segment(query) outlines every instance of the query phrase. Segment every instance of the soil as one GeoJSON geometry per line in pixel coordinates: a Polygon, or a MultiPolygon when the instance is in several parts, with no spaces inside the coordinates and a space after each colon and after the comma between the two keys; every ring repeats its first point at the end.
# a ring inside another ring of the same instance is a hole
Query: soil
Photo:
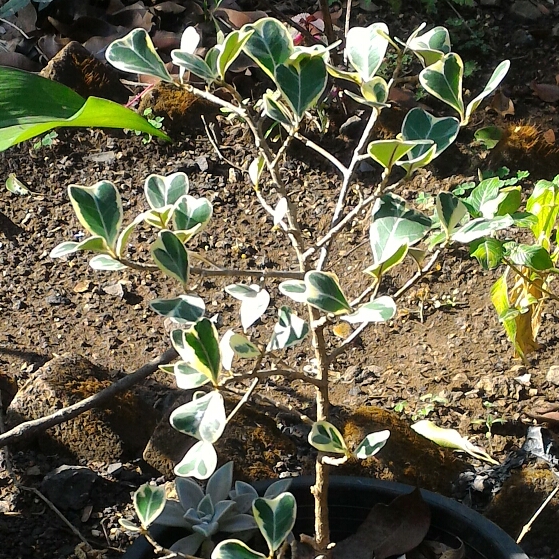
{"type": "MultiPolygon", "coordinates": [[[[160,274],[129,271],[114,273],[92,271],[83,253],[54,261],[48,254],[58,243],[79,238],[82,231],[69,203],[66,187],[71,183],[89,185],[102,179],[114,182],[120,190],[128,220],[144,209],[143,182],[148,175],[185,171],[195,196],[206,196],[213,202],[214,218],[193,249],[203,251],[227,268],[296,268],[281,232],[271,232],[271,219],[261,208],[247,179],[220,160],[203,133],[178,133],[170,144],[154,140],[144,145],[141,137],[119,132],[62,130],[52,146],[34,149],[30,141],[0,153],[0,175],[4,180],[12,172],[34,192],[27,198],[0,191],[0,310],[3,324],[0,333],[0,363],[3,374],[21,385],[32,372],[54,356],[69,352],[83,355],[115,376],[135,370],[163,352],[169,344],[163,321],[148,308],[149,300],[177,293],[177,285],[160,274]]],[[[525,413],[546,403],[557,404],[557,388],[545,379],[559,348],[559,317],[557,304],[547,303],[538,340],[542,346],[525,365],[515,358],[490,302],[489,291],[500,271],[484,272],[463,248],[447,253],[438,266],[398,301],[398,316],[389,323],[369,328],[333,368],[332,402],[349,406],[374,405],[388,410],[397,407],[408,421],[426,415],[440,426],[456,428],[501,461],[522,445],[527,425],[532,423],[525,413]],[[486,428],[471,421],[487,418],[489,401],[492,415],[507,421],[493,426],[491,438],[486,437],[486,428]],[[513,380],[526,372],[531,375],[528,386],[513,380]]],[[[510,57],[512,64],[502,92],[514,101],[515,116],[501,116],[482,108],[444,156],[397,191],[412,204],[420,192],[435,193],[474,179],[486,153],[473,140],[473,131],[487,124],[529,124],[542,132],[559,129],[556,103],[545,102],[531,93],[530,82],[555,84],[557,70],[557,39],[552,32],[559,22],[559,10],[551,8],[536,24],[513,21],[503,8],[460,8],[469,25],[451,29],[455,50],[479,67],[464,85],[477,92],[500,60],[510,57]]],[[[0,557],[66,559],[74,556],[79,540],[32,491],[17,490],[6,472],[0,472],[1,540],[0,557]]],[[[76,512],[67,516],[97,548],[109,547],[105,559],[118,558],[131,539],[118,528],[117,517],[130,514],[130,494],[137,486],[153,477],[153,472],[143,467],[139,459],[124,464],[118,477],[110,476],[107,463],[83,463],[102,474],[106,482],[92,496],[92,512],[85,520],[76,512]]],[[[334,206],[339,178],[326,162],[300,144],[292,146],[285,165],[294,203],[298,204],[310,238],[326,230],[325,218],[334,206]]],[[[342,284],[351,298],[367,287],[367,277],[361,273],[369,256],[366,227],[358,223],[337,238],[329,268],[348,280],[342,284]]],[[[394,35],[403,36],[423,20],[440,25],[457,14],[441,1],[437,17],[419,13],[417,6],[406,7],[398,18],[384,4],[376,14],[356,10],[357,23],[363,25],[375,20],[385,20],[394,35]]],[[[192,288],[206,300],[208,317],[218,313],[220,330],[238,323],[238,303],[222,291],[231,280],[194,277],[192,288]]],[[[66,461],[33,448],[10,453],[15,473],[26,486],[38,487],[45,474],[66,461]]],[[[507,164],[514,173],[529,164],[532,175],[522,183],[526,193],[538,178],[552,178],[559,170],[557,161],[546,154],[539,163],[537,146],[531,154],[502,149],[497,164],[507,164]]],[[[223,153],[240,167],[255,154],[241,125],[220,121],[223,153]]],[[[311,392],[298,385],[287,386],[269,381],[269,389],[284,403],[309,411],[311,392]]],[[[337,133],[335,121],[323,142],[342,159],[351,152],[353,140],[337,133]]],[[[408,280],[414,269],[407,263],[384,281],[379,294],[392,294],[408,280]]],[[[272,304],[258,331],[272,328],[278,307],[285,303],[271,280],[272,304]]],[[[541,541],[530,541],[530,556],[551,559],[558,556],[541,541]]],[[[365,192],[373,188],[379,175],[375,170],[364,169],[358,178],[365,192]]],[[[145,385],[159,391],[165,378],[156,374],[145,385]]],[[[328,343],[337,344],[336,333],[328,330],[328,343]]],[[[293,363],[304,355],[304,348],[293,352],[293,363]]],[[[534,511],[523,510],[527,522],[534,511]]]]}

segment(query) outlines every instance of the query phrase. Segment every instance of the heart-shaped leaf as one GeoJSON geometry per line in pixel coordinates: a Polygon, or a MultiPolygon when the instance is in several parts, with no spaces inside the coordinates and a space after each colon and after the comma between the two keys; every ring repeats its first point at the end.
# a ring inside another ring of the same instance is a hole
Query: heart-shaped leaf
{"type": "Polygon", "coordinates": [[[207,394],[180,406],[171,412],[170,421],[171,425],[177,430],[181,432],[194,437],[202,441],[213,443],[219,439],[225,427],[226,421],[224,402],[223,397],[220,392],[213,390],[207,394]]]}
{"type": "Polygon", "coordinates": [[[212,552],[211,559],[264,559],[267,557],[260,553],[256,552],[249,548],[246,544],[239,540],[231,540],[225,540],[219,543],[212,552]]]}
{"type": "Polygon", "coordinates": [[[324,90],[327,80],[326,66],[322,56],[312,56],[304,53],[289,59],[282,64],[276,67],[275,80],[286,101],[299,119],[303,116],[306,110],[313,106],[324,90]]]}
{"type": "Polygon", "coordinates": [[[122,203],[120,195],[115,186],[109,181],[101,181],[90,187],[86,187],[75,185],[69,185],[68,191],[72,205],[80,223],[93,235],[103,238],[110,249],[115,248],[123,217],[122,203]]]}
{"type": "Polygon", "coordinates": [[[340,454],[349,455],[349,451],[341,433],[335,426],[327,421],[322,420],[315,422],[308,436],[308,440],[309,444],[318,450],[324,452],[328,452],[340,454]]]}
{"type": "Polygon", "coordinates": [[[134,493],[133,500],[134,508],[137,515],[143,528],[146,529],[153,523],[162,512],[166,502],[165,493],[165,488],[163,487],[144,484],[134,493]]]}
{"type": "Polygon", "coordinates": [[[470,244],[470,256],[474,257],[484,269],[489,270],[495,269],[497,267],[501,264],[505,253],[503,245],[503,241],[489,237],[485,237],[474,241],[470,244]]]}
{"type": "Polygon", "coordinates": [[[390,139],[386,140],[376,140],[370,143],[367,148],[367,152],[370,157],[378,163],[388,172],[392,169],[393,165],[400,160],[409,152],[414,148],[420,146],[429,149],[433,142],[430,140],[420,140],[406,141],[398,139],[390,139]]]}
{"type": "Polygon", "coordinates": [[[392,298],[388,296],[381,296],[359,307],[354,313],[340,317],[340,319],[352,324],[356,323],[375,322],[385,322],[393,318],[396,312],[396,306],[392,298]]]}
{"type": "Polygon", "coordinates": [[[164,230],[159,232],[157,240],[151,246],[150,251],[153,259],[158,267],[167,275],[178,280],[186,290],[189,277],[189,267],[190,269],[188,254],[183,244],[174,232],[168,230],[164,230]]]}
{"type": "Polygon", "coordinates": [[[254,358],[260,356],[261,352],[258,347],[245,337],[239,334],[233,334],[229,340],[229,344],[235,355],[241,358],[254,358]]]}
{"type": "Polygon", "coordinates": [[[268,545],[271,555],[274,555],[279,548],[290,533],[295,523],[297,508],[295,498],[291,493],[285,492],[273,499],[261,498],[257,498],[254,502],[252,506],[254,518],[262,534],[268,545]]]}
{"type": "Polygon", "coordinates": [[[450,37],[448,31],[445,27],[438,26],[421,35],[418,35],[409,39],[407,44],[409,49],[415,53],[425,67],[432,65],[442,59],[444,55],[451,51],[451,46],[450,37]]]}
{"type": "Polygon", "coordinates": [[[279,95],[275,92],[267,92],[262,96],[263,106],[263,113],[270,118],[286,126],[291,126],[294,124],[292,115],[291,115],[287,106],[283,102],[278,99],[279,95]]]}
{"type": "Polygon", "coordinates": [[[177,230],[187,232],[194,230],[198,233],[203,230],[212,217],[213,209],[211,202],[204,198],[195,198],[189,195],[180,198],[175,205],[173,209],[173,223],[177,230]]]}
{"type": "Polygon", "coordinates": [[[286,306],[282,306],[277,313],[279,314],[278,321],[274,327],[274,331],[266,349],[268,351],[273,351],[293,346],[301,342],[308,335],[309,329],[307,322],[293,314],[290,308],[286,306]]]}
{"type": "Polygon", "coordinates": [[[226,287],[225,291],[242,302],[240,312],[242,326],[245,331],[261,317],[269,306],[270,296],[266,290],[255,284],[249,286],[241,284],[233,284],[226,287]]]}
{"type": "Polygon", "coordinates": [[[375,455],[377,453],[384,447],[390,435],[390,430],[383,430],[378,432],[368,434],[360,443],[354,453],[355,456],[359,459],[365,459],[375,455]]]}
{"type": "Polygon", "coordinates": [[[351,308],[339,284],[339,280],[335,274],[330,272],[310,271],[305,274],[306,298],[307,303],[327,313],[338,314],[350,311],[351,308]]]}
{"type": "Polygon", "coordinates": [[[202,298],[193,294],[182,294],[177,297],[170,299],[155,299],[149,302],[150,308],[160,315],[172,319],[173,322],[181,324],[195,322],[203,316],[205,311],[205,304],[202,298]]]}
{"type": "Polygon", "coordinates": [[[218,74],[221,80],[225,80],[225,74],[227,70],[239,55],[242,49],[254,31],[252,30],[247,30],[241,31],[237,30],[229,33],[222,44],[216,46],[219,53],[216,64],[218,74]]]}
{"type": "Polygon", "coordinates": [[[188,390],[198,388],[208,383],[211,380],[203,373],[202,373],[184,361],[179,361],[172,366],[173,371],[178,388],[188,390]]]}
{"type": "Polygon", "coordinates": [[[185,477],[194,477],[201,480],[207,479],[212,475],[216,468],[217,464],[217,455],[214,446],[210,442],[200,441],[193,445],[181,461],[175,466],[174,471],[175,475],[185,477]]]}
{"type": "Polygon", "coordinates": [[[150,37],[145,29],[141,28],[137,28],[132,31],[122,38],[116,40],[109,45],[105,53],[106,60],[121,71],[140,74],[145,74],[157,77],[164,81],[171,83],[173,81],[164,64],[157,52],[150,37]]]}
{"type": "Polygon", "coordinates": [[[462,97],[463,62],[457,53],[447,53],[442,59],[422,70],[419,76],[420,83],[427,92],[452,107],[459,113],[462,125],[464,123],[464,105],[462,97]]]}
{"type": "Polygon", "coordinates": [[[389,33],[387,25],[383,23],[375,23],[366,28],[360,27],[354,27],[349,30],[346,37],[346,51],[349,63],[358,73],[362,81],[366,82],[373,78],[383,61],[388,44],[386,37],[389,33]]]}
{"type": "Polygon", "coordinates": [[[182,172],[178,172],[165,176],[154,174],[149,175],[145,181],[144,186],[144,192],[147,200],[151,208],[155,210],[160,210],[168,206],[172,206],[182,197],[189,193],[189,181],[187,175],[182,172]]]}
{"type": "Polygon", "coordinates": [[[459,223],[468,212],[466,207],[459,198],[448,192],[441,192],[437,195],[436,204],[436,211],[442,228],[445,232],[447,240],[452,234],[459,223]]]}

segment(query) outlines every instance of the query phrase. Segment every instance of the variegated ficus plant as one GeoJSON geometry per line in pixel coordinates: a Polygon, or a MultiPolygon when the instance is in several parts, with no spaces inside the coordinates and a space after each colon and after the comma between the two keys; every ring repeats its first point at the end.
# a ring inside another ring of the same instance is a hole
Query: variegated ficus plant
{"type": "MultiPolygon", "coordinates": [[[[90,236],[78,242],[65,242],[55,248],[50,256],[61,257],[82,249],[97,253],[89,262],[95,270],[156,269],[177,280],[181,293],[172,298],[152,300],[151,309],[177,326],[169,336],[181,360],[162,368],[174,375],[179,388],[198,389],[191,402],[174,409],[170,421],[176,429],[198,439],[175,469],[176,476],[209,480],[206,496],[191,484],[177,483],[178,499],[166,499],[164,487],[144,486],[134,495],[143,533],[154,522],[174,517],[194,533],[173,550],[191,555],[219,529],[258,527],[269,549],[267,557],[275,557],[290,536],[296,516],[296,502],[283,486],[260,499],[242,484],[229,494],[229,480],[211,478],[218,462],[214,446],[239,406],[227,416],[222,389],[232,382],[246,383],[245,402],[261,380],[274,375],[309,383],[316,390],[316,417],[307,440],[318,451],[313,492],[316,504],[314,546],[317,556],[330,553],[327,469],[351,458],[366,459],[380,450],[389,436],[388,430],[369,434],[356,448],[349,448],[338,428],[329,422],[329,373],[336,360],[369,324],[391,320],[397,309],[392,297],[377,295],[383,275],[408,256],[418,263],[417,279],[430,268],[444,247],[453,242],[470,242],[511,224],[510,219],[497,215],[472,219],[452,194],[439,194],[434,218],[408,207],[404,199],[392,193],[398,185],[447,149],[479,105],[499,84],[509,69],[509,61],[500,63],[481,92],[465,104],[462,88],[464,66],[460,56],[452,51],[448,31],[440,26],[425,32],[423,24],[405,41],[392,38],[385,23],[351,28],[345,39],[346,70],[332,66],[328,53],[340,45],[295,46],[289,28],[274,18],[265,18],[219,38],[219,43],[202,57],[195,53],[200,38],[194,28],[187,28],[171,59],[180,69],[180,82],[174,82],[144,29],[138,29],[111,44],[105,53],[108,61],[121,71],[152,75],[213,103],[228,115],[235,115],[252,133],[257,156],[246,167],[256,197],[270,218],[270,234],[281,228],[294,259],[283,263],[285,271],[223,269],[212,264],[209,255],[196,253],[192,240],[211,224],[212,202],[193,193],[186,175],[180,171],[168,176],[150,175],[145,182],[146,210],[125,226],[120,194],[113,183],[104,180],[92,186],[70,185],[69,196],[79,220],[90,236]],[[282,165],[289,145],[296,139],[331,163],[341,175],[328,231],[316,237],[305,235],[282,165]],[[305,126],[321,99],[332,90],[350,97],[368,111],[364,128],[346,164],[304,135],[305,126]],[[455,115],[436,117],[419,107],[409,111],[396,138],[371,140],[380,111],[390,110],[389,92],[397,80],[405,53],[414,53],[421,68],[418,81],[425,91],[446,104],[455,115]],[[364,271],[371,280],[365,292],[348,296],[343,289],[344,280],[329,270],[333,240],[348,225],[367,218],[372,253],[364,271]],[[229,329],[220,336],[214,322],[205,316],[204,294],[191,292],[191,275],[236,277],[239,281],[226,287],[226,292],[240,301],[241,331],[229,329]],[[228,79],[228,69],[241,53],[249,57],[268,78],[271,87],[258,99],[243,99],[228,79]],[[275,294],[277,320],[264,345],[253,341],[251,330],[268,309],[271,298],[266,286],[270,278],[283,280],[275,294]],[[129,247],[135,227],[153,227],[156,238],[149,249],[153,262],[133,261],[129,247]],[[383,170],[377,185],[365,196],[354,176],[359,162],[369,158],[383,170]],[[355,327],[335,348],[325,335],[325,327],[343,321],[355,327]],[[377,74],[389,48],[397,53],[393,77],[387,80],[377,74]],[[299,344],[308,349],[308,360],[299,368],[289,365],[289,350],[299,344]],[[206,85],[195,88],[188,80],[194,75],[206,85]],[[428,246],[418,244],[430,234],[434,239],[428,246]],[[280,135],[267,133],[272,125],[283,131],[280,135]]],[[[213,559],[266,557],[239,538],[220,541],[213,549],[204,548],[213,559]]]]}

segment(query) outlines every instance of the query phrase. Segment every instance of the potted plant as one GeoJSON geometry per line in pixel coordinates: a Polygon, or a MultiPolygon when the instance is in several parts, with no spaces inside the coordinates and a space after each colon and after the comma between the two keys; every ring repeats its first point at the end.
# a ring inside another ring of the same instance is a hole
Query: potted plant
{"type": "MultiPolygon", "coordinates": [[[[244,123],[253,136],[255,155],[245,171],[252,184],[254,195],[270,218],[269,235],[281,234],[292,253],[279,269],[231,269],[217,266],[208,255],[195,251],[196,236],[210,224],[213,208],[209,200],[191,194],[187,176],[179,171],[168,176],[150,175],[145,182],[146,209],[123,228],[122,202],[117,188],[107,180],[89,186],[69,185],[69,195],[77,217],[90,236],[78,242],[64,242],[50,253],[58,258],[83,249],[98,253],[89,262],[96,270],[157,269],[179,282],[182,292],[173,298],[151,300],[150,308],[176,325],[170,336],[180,360],[162,368],[175,375],[178,388],[198,389],[192,401],[175,409],[169,418],[173,427],[199,440],[174,469],[177,476],[209,480],[205,497],[194,483],[177,481],[178,498],[167,498],[165,488],[145,484],[133,497],[141,527],[124,520],[124,527],[145,533],[152,524],[174,512],[179,523],[187,522],[193,534],[172,550],[192,556],[218,531],[259,527],[271,558],[284,552],[296,520],[296,501],[282,483],[260,498],[242,485],[231,488],[229,476],[216,469],[218,461],[214,445],[239,407],[254,394],[262,380],[272,376],[306,382],[315,389],[315,413],[308,441],[318,452],[311,487],[314,515],[311,537],[304,539],[315,557],[331,556],[329,482],[330,470],[352,458],[367,458],[380,451],[390,434],[387,430],[368,434],[355,448],[349,448],[337,427],[329,421],[329,373],[334,363],[370,324],[391,321],[396,311],[396,298],[431,269],[447,245],[480,239],[515,222],[509,213],[470,220],[457,198],[447,192],[438,194],[434,217],[411,208],[394,191],[418,170],[445,152],[479,105],[503,80],[510,62],[501,62],[479,93],[465,105],[462,92],[463,62],[453,50],[445,27],[417,28],[405,42],[391,37],[385,23],[351,28],[345,39],[346,70],[329,63],[329,52],[340,44],[296,46],[288,27],[274,18],[264,18],[228,34],[202,58],[194,53],[200,38],[194,27],[184,30],[180,49],[172,51],[172,61],[180,67],[180,83],[174,82],[144,29],[137,29],[108,46],[106,58],[120,70],[151,75],[216,105],[222,112],[244,123]],[[325,158],[340,174],[334,211],[328,216],[326,230],[313,235],[306,230],[282,164],[295,141],[325,158]],[[371,139],[381,111],[390,111],[389,92],[399,81],[404,56],[412,53],[421,67],[418,78],[425,91],[452,109],[458,116],[436,117],[418,106],[408,112],[396,138],[371,139]],[[368,114],[362,132],[346,162],[339,159],[306,135],[314,111],[323,109],[325,98],[357,101],[368,114]],[[346,294],[343,279],[331,271],[337,235],[350,226],[368,229],[372,255],[364,271],[371,280],[361,293],[346,294]],[[204,298],[189,289],[194,274],[235,278],[224,290],[239,301],[242,332],[230,329],[220,336],[214,322],[205,316],[204,298]],[[240,54],[247,56],[271,85],[259,99],[244,99],[229,79],[228,70],[240,54]],[[408,256],[417,263],[417,272],[394,297],[379,294],[384,275],[408,256]],[[150,247],[151,263],[130,258],[129,244],[133,230],[141,224],[153,228],[156,237],[150,247]],[[367,158],[380,166],[381,175],[375,187],[364,187],[356,178],[358,165],[367,158]],[[272,331],[255,325],[267,310],[271,300],[268,286],[276,282],[277,320],[272,331]],[[238,382],[245,384],[245,395],[227,415],[222,390],[238,382]],[[390,79],[377,75],[391,47],[396,59],[390,79]],[[299,344],[309,353],[304,367],[290,359],[290,349],[299,344]],[[350,324],[337,346],[326,334],[327,327],[350,324]],[[206,84],[196,88],[186,80],[192,74],[206,84]],[[230,504],[244,498],[249,494],[251,507],[230,504]],[[230,516],[235,506],[242,517],[237,526],[230,516]],[[261,343],[249,333],[259,327],[261,343]],[[428,236],[430,244],[418,246],[428,236]]],[[[212,559],[265,557],[238,538],[209,545],[212,559]]]]}

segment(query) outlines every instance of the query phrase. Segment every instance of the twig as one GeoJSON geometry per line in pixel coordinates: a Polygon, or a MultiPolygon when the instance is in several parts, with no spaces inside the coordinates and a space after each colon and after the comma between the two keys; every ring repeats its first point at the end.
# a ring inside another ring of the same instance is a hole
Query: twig
{"type": "Polygon", "coordinates": [[[23,437],[40,432],[54,426],[68,421],[87,411],[104,403],[117,394],[126,390],[147,377],[158,369],[160,365],[168,364],[178,356],[177,352],[173,349],[169,349],[160,356],[154,359],[134,372],[127,375],[110,386],[91,396],[49,415],[38,419],[27,421],[0,435],[0,448],[23,437]]]}
{"type": "Polygon", "coordinates": [[[393,295],[394,300],[395,299],[403,295],[407,291],[422,277],[430,271],[437,261],[442,249],[438,249],[432,256],[428,263],[411,278],[393,295]]]}
{"type": "MultiPolygon", "coordinates": [[[[346,5],[346,12],[344,32],[344,39],[345,37],[346,39],[350,29],[350,20],[351,14],[352,0],[347,0],[346,5]]],[[[344,61],[347,65],[348,58],[347,49],[344,49],[344,61]]]]}
{"type": "Polygon", "coordinates": [[[559,486],[558,484],[552,492],[551,492],[531,518],[527,524],[523,527],[521,532],[516,541],[517,544],[519,544],[527,533],[531,530],[533,524],[537,518],[557,493],[559,490],[559,486]]]}
{"type": "Polygon", "coordinates": [[[219,158],[233,168],[243,173],[248,173],[248,170],[243,168],[236,164],[224,155],[223,154],[218,145],[217,139],[214,132],[210,130],[204,115],[201,115],[201,119],[203,123],[207,137],[214,150],[219,158]]]}
{"type": "Polygon", "coordinates": [[[246,402],[249,400],[257,386],[260,381],[260,377],[256,377],[251,384],[248,389],[232,411],[226,419],[226,423],[229,423],[246,402]]]}

